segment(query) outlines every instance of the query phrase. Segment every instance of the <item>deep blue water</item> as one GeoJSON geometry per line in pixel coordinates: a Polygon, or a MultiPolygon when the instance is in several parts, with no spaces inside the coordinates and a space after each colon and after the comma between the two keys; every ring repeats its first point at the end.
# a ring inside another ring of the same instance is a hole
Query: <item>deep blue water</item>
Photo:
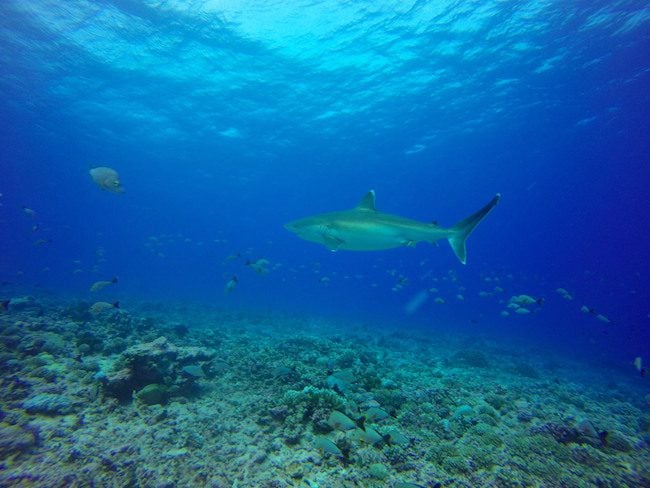
{"type": "Polygon", "coordinates": [[[223,307],[296,311],[382,323],[383,319],[410,327],[448,328],[553,345],[634,372],[631,363],[636,355],[650,360],[649,196],[650,104],[650,9],[635,1],[426,2],[422,1],[162,2],[127,1],[75,2],[6,0],[0,4],[0,269],[3,298],[35,289],[92,299],[86,290],[93,281],[119,276],[120,283],[103,297],[119,300],[126,309],[134,299],[204,301],[223,307]],[[307,215],[354,207],[371,187],[376,190],[379,210],[448,226],[465,217],[500,192],[503,200],[468,239],[468,265],[460,265],[446,243],[378,252],[333,252],[288,233],[282,224],[307,215]],[[544,306],[528,317],[500,317],[508,297],[521,292],[546,299],[544,306]],[[121,196],[99,190],[87,173],[94,164],[118,169],[127,192],[121,196]],[[446,304],[433,304],[433,295],[411,316],[403,309],[416,294],[437,286],[446,304]],[[259,257],[271,262],[269,274],[259,276],[243,264],[259,257]],[[585,304],[612,320],[608,325],[579,310],[585,304]],[[222,290],[233,274],[239,277],[239,287],[228,296],[222,290]],[[505,290],[501,296],[479,297],[498,283],[505,290]],[[575,298],[568,302],[554,290],[565,287],[575,298]],[[401,290],[392,291],[400,275],[409,280],[401,290]],[[36,211],[35,218],[24,213],[23,205],[36,211]],[[241,257],[229,263],[226,257],[237,252],[241,257]]]}

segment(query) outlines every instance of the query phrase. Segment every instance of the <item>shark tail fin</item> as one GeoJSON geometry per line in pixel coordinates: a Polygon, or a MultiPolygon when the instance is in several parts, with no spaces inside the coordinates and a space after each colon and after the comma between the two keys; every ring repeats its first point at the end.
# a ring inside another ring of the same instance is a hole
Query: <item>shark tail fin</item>
{"type": "Polygon", "coordinates": [[[466,241],[468,237],[474,229],[499,201],[501,196],[498,192],[485,206],[468,217],[459,222],[450,229],[452,233],[448,240],[452,249],[462,264],[466,264],[466,241]]]}

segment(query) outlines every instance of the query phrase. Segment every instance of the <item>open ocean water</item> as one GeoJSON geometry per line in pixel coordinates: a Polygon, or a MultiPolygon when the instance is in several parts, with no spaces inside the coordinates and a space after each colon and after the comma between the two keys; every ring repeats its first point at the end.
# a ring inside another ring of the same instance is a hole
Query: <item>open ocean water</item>
{"type": "Polygon", "coordinates": [[[650,8],[642,1],[211,0],[3,0],[0,11],[0,487],[428,487],[650,487],[650,8]],[[465,265],[461,237],[468,237],[465,265]]]}

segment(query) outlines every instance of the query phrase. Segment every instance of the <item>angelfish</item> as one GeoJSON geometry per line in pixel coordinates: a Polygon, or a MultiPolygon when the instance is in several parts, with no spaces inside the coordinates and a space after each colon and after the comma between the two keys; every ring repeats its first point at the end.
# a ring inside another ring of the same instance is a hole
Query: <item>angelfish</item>
{"type": "Polygon", "coordinates": [[[124,193],[125,191],[120,181],[119,174],[114,169],[107,167],[102,166],[93,168],[89,172],[90,176],[97,185],[104,190],[115,193],[124,193]]]}

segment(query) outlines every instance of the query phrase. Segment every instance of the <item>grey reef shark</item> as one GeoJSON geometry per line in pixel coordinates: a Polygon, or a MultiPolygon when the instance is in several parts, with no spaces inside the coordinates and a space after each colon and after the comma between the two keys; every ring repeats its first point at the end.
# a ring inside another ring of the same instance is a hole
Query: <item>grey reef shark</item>
{"type": "Polygon", "coordinates": [[[367,251],[389,249],[404,246],[413,246],[422,241],[433,243],[441,239],[447,239],[455,254],[462,263],[466,264],[466,240],[474,229],[499,201],[502,196],[498,193],[483,207],[468,217],[449,228],[443,228],[434,223],[425,223],[399,216],[379,212],[375,206],[375,193],[372,189],[354,209],[320,214],[293,221],[285,225],[285,228],[303,239],[321,244],[332,251],[343,250],[367,251]]]}

